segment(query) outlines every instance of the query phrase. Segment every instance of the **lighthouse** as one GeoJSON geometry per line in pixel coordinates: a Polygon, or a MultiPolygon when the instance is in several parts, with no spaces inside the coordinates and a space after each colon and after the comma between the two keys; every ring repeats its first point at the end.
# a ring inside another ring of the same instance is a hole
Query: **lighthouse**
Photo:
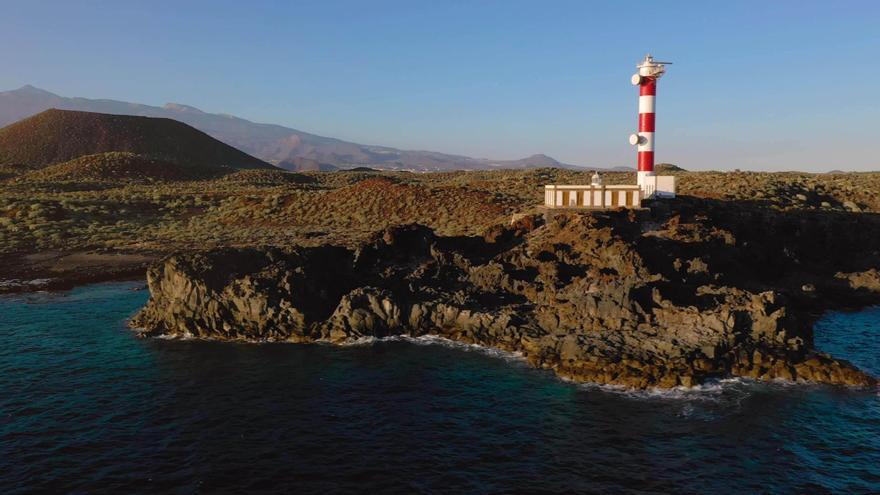
{"type": "Polygon", "coordinates": [[[639,87],[638,114],[638,132],[630,136],[629,140],[632,145],[637,146],[637,183],[641,190],[644,198],[667,197],[675,197],[676,181],[674,176],[663,176],[659,177],[654,174],[654,153],[655,139],[657,82],[665,72],[665,66],[672,62],[658,62],[649,53],[637,66],[638,72],[631,77],[632,84],[639,87]]]}
{"type": "Polygon", "coordinates": [[[598,173],[594,174],[590,185],[566,185],[548,184],[544,186],[545,196],[544,204],[546,208],[582,209],[643,208],[642,200],[651,200],[661,198],[675,198],[678,178],[674,176],[657,176],[654,172],[654,147],[657,81],[665,72],[665,66],[672,63],[655,61],[649,53],[637,66],[638,72],[631,77],[632,84],[639,87],[639,118],[638,133],[630,135],[630,144],[637,146],[638,156],[637,185],[604,185],[598,173]]]}

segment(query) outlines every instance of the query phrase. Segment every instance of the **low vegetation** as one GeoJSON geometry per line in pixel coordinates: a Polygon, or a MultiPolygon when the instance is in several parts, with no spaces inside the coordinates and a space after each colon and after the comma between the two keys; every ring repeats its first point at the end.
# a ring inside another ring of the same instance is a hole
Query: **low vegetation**
{"type": "MultiPolygon", "coordinates": [[[[165,252],[227,246],[283,246],[295,243],[311,245],[327,242],[353,246],[371,233],[394,224],[422,223],[448,235],[478,234],[516,213],[532,210],[542,204],[544,183],[589,183],[591,173],[558,169],[420,174],[403,172],[345,171],[326,173],[289,173],[277,170],[213,171],[204,173],[127,153],[93,155],[33,172],[25,166],[7,166],[0,171],[0,256],[54,250],[107,250],[165,252]]],[[[772,208],[875,212],[880,209],[880,173],[829,174],[673,171],[678,176],[680,194],[750,202],[772,208]]],[[[633,173],[604,173],[606,183],[632,183],[633,173]]]]}
{"type": "Polygon", "coordinates": [[[222,167],[209,167],[199,166],[183,167],[171,162],[127,152],[108,152],[83,156],[69,161],[30,171],[15,181],[21,183],[58,183],[105,184],[114,185],[122,182],[139,183],[171,182],[217,178],[237,171],[222,167]]]}

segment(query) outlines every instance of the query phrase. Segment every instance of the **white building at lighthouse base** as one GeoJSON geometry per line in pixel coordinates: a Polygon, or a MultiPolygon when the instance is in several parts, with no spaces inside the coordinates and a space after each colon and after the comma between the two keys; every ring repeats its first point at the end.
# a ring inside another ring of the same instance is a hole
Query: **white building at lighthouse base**
{"type": "Polygon", "coordinates": [[[598,173],[594,173],[591,185],[544,185],[545,195],[544,206],[549,208],[588,209],[640,208],[643,199],[668,198],[674,198],[676,194],[677,176],[657,176],[650,172],[638,172],[636,185],[604,185],[602,180],[598,173]]]}
{"type": "Polygon", "coordinates": [[[677,189],[677,176],[655,176],[653,171],[637,171],[637,184],[642,193],[642,197],[647,199],[660,198],[675,198],[677,189]]]}

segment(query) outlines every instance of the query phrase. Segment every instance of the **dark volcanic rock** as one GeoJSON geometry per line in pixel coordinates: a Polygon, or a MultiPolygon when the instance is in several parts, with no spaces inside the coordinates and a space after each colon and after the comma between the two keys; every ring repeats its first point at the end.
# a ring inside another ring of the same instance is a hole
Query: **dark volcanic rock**
{"type": "Polygon", "coordinates": [[[580,381],[616,384],[639,388],[689,386],[714,376],[745,376],[760,379],[780,378],[838,384],[873,385],[875,380],[845,362],[824,355],[813,349],[812,323],[824,309],[877,302],[880,222],[875,216],[820,212],[785,212],[689,198],[655,204],[651,211],[617,211],[520,216],[509,226],[490,229],[483,238],[441,237],[422,225],[400,226],[381,233],[355,251],[329,246],[287,250],[227,250],[174,256],[148,270],[151,298],[131,323],[146,334],[257,341],[344,342],[364,337],[437,334],[453,340],[522,353],[533,365],[553,369],[558,375],[580,381]]]}

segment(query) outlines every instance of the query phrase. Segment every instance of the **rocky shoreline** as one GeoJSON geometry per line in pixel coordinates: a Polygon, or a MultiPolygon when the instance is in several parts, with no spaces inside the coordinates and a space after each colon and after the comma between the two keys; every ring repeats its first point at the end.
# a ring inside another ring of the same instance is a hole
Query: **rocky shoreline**
{"type": "Polygon", "coordinates": [[[143,280],[148,267],[161,257],[155,253],[151,252],[84,251],[48,251],[18,255],[0,256],[0,294],[65,290],[85,284],[114,281],[143,280]]]}
{"type": "Polygon", "coordinates": [[[422,225],[389,228],[354,250],[335,246],[220,250],[172,255],[148,269],[149,301],[130,323],[144,334],[224,340],[346,343],[365,337],[437,335],[451,340],[520,353],[532,364],[572,380],[638,388],[692,386],[711,378],[734,376],[874,387],[878,381],[845,362],[814,349],[812,327],[817,314],[829,309],[860,306],[880,302],[880,220],[875,215],[813,211],[784,212],[740,202],[728,202],[684,197],[637,211],[553,212],[518,216],[507,226],[493,227],[481,237],[441,237],[422,225]]]}

